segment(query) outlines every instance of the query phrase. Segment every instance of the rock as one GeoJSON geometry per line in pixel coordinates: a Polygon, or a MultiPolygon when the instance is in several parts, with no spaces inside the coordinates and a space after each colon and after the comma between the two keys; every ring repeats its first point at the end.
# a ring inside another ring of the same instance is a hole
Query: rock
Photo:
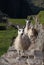
{"type": "Polygon", "coordinates": [[[27,59],[27,61],[28,65],[42,65],[42,60],[38,59],[27,59]]]}
{"type": "Polygon", "coordinates": [[[15,46],[10,46],[8,50],[9,51],[16,51],[14,47],[15,46]]]}
{"type": "Polygon", "coordinates": [[[9,64],[8,61],[3,58],[1,58],[0,61],[0,65],[8,65],[9,64]]]}
{"type": "Polygon", "coordinates": [[[35,50],[34,53],[34,55],[36,58],[43,59],[43,53],[41,51],[37,50],[35,50]]]}

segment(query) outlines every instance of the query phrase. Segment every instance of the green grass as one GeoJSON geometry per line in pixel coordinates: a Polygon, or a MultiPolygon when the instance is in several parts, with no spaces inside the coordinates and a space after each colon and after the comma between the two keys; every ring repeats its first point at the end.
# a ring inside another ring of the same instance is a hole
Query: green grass
{"type": "Polygon", "coordinates": [[[20,23],[22,25],[26,24],[25,23],[25,19],[9,19],[9,21],[15,24],[19,24],[20,23]]]}
{"type": "Polygon", "coordinates": [[[17,34],[17,30],[7,30],[5,31],[0,31],[0,56],[5,52],[6,52],[11,43],[12,36],[13,38],[15,35],[15,38],[17,34]]]}
{"type": "Polygon", "coordinates": [[[44,24],[44,11],[40,11],[38,15],[39,17],[40,22],[43,24],[44,24]]]}
{"type": "MultiPolygon", "coordinates": [[[[16,36],[15,37],[17,36],[17,30],[16,30],[13,28],[10,29],[1,31],[0,32],[0,56],[6,52],[7,52],[7,50],[9,47],[10,46],[12,37],[16,36]]],[[[18,24],[25,25],[25,19],[9,19],[9,21],[15,24],[18,24]]],[[[38,15],[41,23],[44,24],[44,11],[41,11],[38,15]]],[[[34,21],[33,20],[33,22],[34,22],[34,21]]],[[[1,24],[0,23],[0,25],[1,25],[1,24]]],[[[2,25],[3,25],[3,24],[2,23],[2,25]]]]}
{"type": "MultiPolygon", "coordinates": [[[[39,19],[39,22],[42,24],[44,24],[44,11],[40,11],[37,15],[39,19]]],[[[32,18],[32,22],[34,25],[35,22],[32,18]]],[[[36,16],[36,15],[35,14],[35,16],[36,16]]]]}

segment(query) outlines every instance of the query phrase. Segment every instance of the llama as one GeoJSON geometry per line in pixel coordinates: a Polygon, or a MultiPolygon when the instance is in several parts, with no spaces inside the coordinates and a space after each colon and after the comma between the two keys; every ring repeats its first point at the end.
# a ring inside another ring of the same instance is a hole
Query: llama
{"type": "Polygon", "coordinates": [[[38,31],[34,28],[32,23],[30,22],[32,21],[26,20],[26,26],[24,30],[24,34],[26,34],[30,37],[29,38],[33,36],[36,37],[37,37],[38,33],[38,31]]]}
{"type": "Polygon", "coordinates": [[[29,48],[29,50],[34,49],[35,43],[36,37],[37,39],[38,32],[33,26],[33,24],[28,20],[26,20],[26,26],[24,30],[24,34],[28,35],[29,38],[31,42],[31,44],[29,48]]]}
{"type": "Polygon", "coordinates": [[[24,34],[24,29],[22,27],[20,30],[19,26],[17,26],[18,28],[18,34],[13,44],[14,44],[14,46],[18,53],[19,56],[21,54],[19,53],[28,49],[31,43],[28,36],[24,34]]]}
{"type": "Polygon", "coordinates": [[[32,31],[31,28],[30,24],[31,26],[31,21],[27,20],[26,21],[26,25],[24,30],[24,34],[28,34],[28,31],[30,35],[31,34],[33,33],[30,33],[29,30],[32,31]]]}

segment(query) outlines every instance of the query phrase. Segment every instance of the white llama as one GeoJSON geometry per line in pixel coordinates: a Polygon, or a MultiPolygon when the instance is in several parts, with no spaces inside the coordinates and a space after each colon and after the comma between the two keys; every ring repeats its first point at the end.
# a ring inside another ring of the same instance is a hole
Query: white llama
{"type": "Polygon", "coordinates": [[[26,25],[24,30],[24,34],[27,34],[29,38],[33,36],[35,36],[35,38],[38,34],[36,29],[34,28],[32,23],[30,22],[32,21],[26,20],[26,25]]]}
{"type": "Polygon", "coordinates": [[[24,34],[24,29],[19,29],[19,26],[17,26],[18,28],[18,34],[14,42],[14,46],[18,53],[19,55],[21,51],[24,51],[28,49],[31,43],[28,36],[24,34]]]}
{"type": "Polygon", "coordinates": [[[34,28],[32,23],[30,22],[32,21],[26,20],[26,26],[24,30],[24,34],[28,35],[28,36],[31,41],[31,46],[29,48],[30,51],[33,47],[34,49],[34,45],[36,45],[32,43],[35,43],[35,40],[38,34],[38,31],[34,28]]]}

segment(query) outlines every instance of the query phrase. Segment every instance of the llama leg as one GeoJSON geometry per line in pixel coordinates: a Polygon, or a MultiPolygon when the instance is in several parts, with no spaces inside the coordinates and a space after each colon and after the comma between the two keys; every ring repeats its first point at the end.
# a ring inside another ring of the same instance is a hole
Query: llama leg
{"type": "Polygon", "coordinates": [[[24,56],[24,50],[22,50],[21,53],[21,57],[24,56]]]}
{"type": "Polygon", "coordinates": [[[20,55],[20,51],[18,49],[17,54],[18,52],[18,57],[15,58],[18,60],[19,60],[21,56],[20,55]]]}

